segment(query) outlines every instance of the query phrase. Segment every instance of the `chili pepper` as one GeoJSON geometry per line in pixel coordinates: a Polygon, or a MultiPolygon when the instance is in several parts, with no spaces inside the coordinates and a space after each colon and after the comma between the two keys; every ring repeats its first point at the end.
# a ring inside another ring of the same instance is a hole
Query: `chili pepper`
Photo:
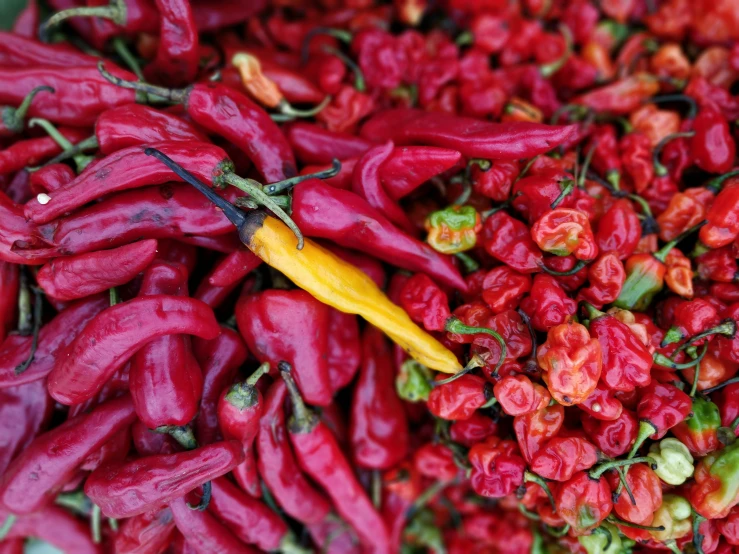
{"type": "MultiPolygon", "coordinates": [[[[48,44],[37,40],[35,38],[21,35],[15,32],[11,33],[3,31],[0,35],[0,64],[5,67],[28,67],[41,65],[62,67],[96,65],[98,58],[84,53],[70,45],[65,43],[48,44]]],[[[34,35],[39,28],[33,28],[34,35]]]]}
{"type": "Polygon", "coordinates": [[[703,105],[693,121],[693,128],[696,132],[691,139],[691,152],[695,164],[702,169],[711,173],[725,173],[733,167],[736,150],[735,144],[730,132],[728,123],[717,107],[710,105],[703,105]]]}
{"type": "Polygon", "coordinates": [[[688,490],[688,499],[697,513],[708,519],[719,519],[725,517],[739,501],[739,490],[736,483],[735,463],[739,450],[739,442],[735,442],[721,449],[710,453],[697,464],[694,475],[695,481],[688,490]]]}
{"type": "MultiPolygon", "coordinates": [[[[724,335],[718,336],[715,340],[716,352],[721,359],[729,363],[739,363],[739,333],[735,332],[731,335],[724,335]]],[[[735,322],[739,321],[739,303],[733,303],[727,310],[726,315],[729,320],[723,325],[731,330],[731,321],[735,322]]]]}
{"type": "Polygon", "coordinates": [[[478,164],[474,164],[471,170],[470,177],[474,191],[479,194],[500,202],[507,200],[510,195],[515,180],[518,176],[520,172],[518,161],[511,161],[499,160],[491,163],[489,169],[484,169],[478,164]]]}
{"type": "Polygon", "coordinates": [[[322,486],[331,497],[338,512],[355,530],[366,552],[389,552],[390,548],[388,535],[380,516],[372,505],[330,432],[304,403],[289,372],[284,370],[289,364],[281,364],[281,374],[286,383],[293,406],[293,415],[288,424],[290,438],[301,466],[312,478],[322,486]]]}
{"type": "Polygon", "coordinates": [[[0,345],[5,339],[7,334],[16,322],[17,312],[17,302],[20,285],[20,266],[2,261],[0,261],[0,345]]]}
{"type": "Polygon", "coordinates": [[[283,291],[279,290],[270,290],[258,294],[241,296],[235,310],[239,330],[250,349],[262,363],[269,362],[275,369],[279,361],[285,360],[294,365],[297,379],[303,393],[311,403],[324,406],[331,402],[332,393],[326,356],[329,308],[302,290],[283,291]],[[311,328],[310,333],[306,333],[306,328],[311,328]]]}
{"type": "Polygon", "coordinates": [[[538,411],[515,417],[513,426],[521,454],[528,464],[545,443],[559,432],[564,422],[564,407],[558,403],[538,411]]]}
{"type": "Polygon", "coordinates": [[[690,260],[678,249],[674,248],[669,252],[665,260],[666,270],[664,279],[665,283],[670,290],[675,293],[686,298],[690,298],[694,295],[692,277],[692,268],[690,260]]]}
{"type": "Polygon", "coordinates": [[[77,176],[71,167],[63,163],[46,163],[48,164],[31,174],[29,182],[31,194],[39,194],[45,192],[53,192],[65,186],[77,176]]]}
{"type": "MultiPolygon", "coordinates": [[[[649,538],[650,536],[659,541],[665,542],[683,537],[689,534],[692,529],[692,511],[689,502],[681,496],[671,494],[667,494],[663,496],[662,505],[656,510],[651,525],[654,527],[665,527],[662,531],[654,530],[647,533],[639,531],[630,534],[639,538],[649,538]]],[[[625,532],[624,527],[621,532],[625,532]]]]}
{"type": "Polygon", "coordinates": [[[641,227],[640,222],[630,202],[626,199],[618,199],[603,216],[599,222],[596,237],[596,242],[601,253],[615,253],[621,261],[632,255],[641,237],[641,227]]]}
{"type": "Polygon", "coordinates": [[[244,455],[241,445],[236,441],[226,441],[212,444],[185,452],[149,456],[126,462],[112,462],[97,469],[88,478],[85,484],[85,494],[101,508],[104,515],[117,518],[134,516],[156,508],[215,478],[228,472],[242,462],[244,455]],[[131,486],[135,481],[136,496],[131,496],[131,486]],[[177,480],[172,479],[173,474],[177,474],[177,480]]]}
{"type": "Polygon", "coordinates": [[[17,538],[24,539],[28,537],[32,537],[40,539],[63,551],[84,554],[100,554],[104,551],[101,545],[94,543],[88,526],[81,520],[58,506],[45,506],[34,513],[21,515],[16,517],[9,514],[0,512],[0,515],[6,515],[6,522],[8,517],[14,517],[6,537],[8,541],[17,538]]]}
{"type": "Polygon", "coordinates": [[[427,242],[435,251],[447,254],[453,254],[466,251],[475,247],[477,235],[482,228],[481,217],[472,206],[454,206],[431,213],[426,219],[425,226],[428,233],[427,242]]]}
{"type": "Polygon", "coordinates": [[[646,439],[650,437],[655,440],[663,437],[665,433],[684,420],[691,411],[691,400],[688,395],[673,385],[661,383],[653,380],[644,390],[638,405],[637,412],[640,420],[639,431],[636,441],[630,452],[630,458],[634,455],[646,439]]]}
{"type": "Polygon", "coordinates": [[[715,521],[721,536],[725,539],[727,543],[733,546],[739,545],[739,531],[737,517],[739,515],[739,511],[735,508],[730,511],[730,512],[726,519],[715,521]]]}
{"type": "Polygon", "coordinates": [[[585,439],[578,437],[555,437],[543,446],[531,460],[530,467],[532,471],[543,478],[561,482],[569,481],[576,472],[587,470],[598,462],[598,453],[596,447],[585,439]]]}
{"type": "Polygon", "coordinates": [[[503,211],[498,211],[485,220],[483,227],[483,245],[486,252],[515,270],[522,273],[533,273],[539,271],[543,257],[525,224],[513,218],[503,211]]]}
{"type": "Polygon", "coordinates": [[[241,248],[228,255],[215,265],[210,274],[208,280],[209,284],[213,286],[224,287],[237,283],[261,264],[261,260],[250,251],[244,248],[241,248]]]}
{"type": "Polygon", "coordinates": [[[397,144],[408,144],[419,143],[458,150],[465,157],[488,159],[511,159],[530,158],[553,149],[567,139],[575,130],[577,126],[548,126],[536,123],[522,122],[493,123],[441,113],[433,113],[410,109],[390,109],[375,115],[363,125],[360,135],[375,140],[392,140],[397,144]]]}
{"type": "Polygon", "coordinates": [[[141,346],[155,338],[174,333],[181,334],[192,334],[207,339],[215,338],[220,330],[211,309],[201,302],[193,299],[173,297],[166,295],[153,295],[135,299],[113,306],[98,316],[86,326],[69,347],[69,356],[56,364],[49,377],[49,390],[52,397],[70,405],[82,402],[96,393],[113,373],[127,361],[141,346]]]}
{"type": "Polygon", "coordinates": [[[582,471],[577,473],[570,479],[557,488],[555,495],[556,511],[565,522],[571,526],[570,533],[576,536],[584,535],[599,525],[610,513],[613,507],[610,488],[607,481],[604,477],[593,478],[586,472],[582,471]]]}
{"type": "Polygon", "coordinates": [[[33,101],[38,94],[43,92],[54,93],[54,89],[48,86],[42,85],[31,90],[26,97],[22,99],[19,106],[16,108],[9,106],[3,107],[0,113],[0,136],[5,137],[10,137],[23,132],[25,129],[25,117],[33,101]]]}
{"type": "Polygon", "coordinates": [[[388,469],[401,461],[406,456],[408,445],[408,425],[402,404],[394,392],[394,370],[392,352],[380,331],[369,325],[362,334],[362,363],[358,379],[354,388],[351,416],[350,435],[353,458],[360,467],[375,469],[388,469]]]}
{"type": "Polygon", "coordinates": [[[654,177],[656,170],[653,160],[652,144],[649,138],[646,134],[639,132],[630,132],[623,137],[618,145],[621,150],[621,160],[623,168],[626,174],[630,176],[637,194],[641,194],[648,188],[654,177]]]}
{"type": "Polygon", "coordinates": [[[36,381],[15,387],[0,390],[0,421],[2,425],[3,446],[0,450],[0,470],[3,474],[13,459],[29,446],[34,439],[48,424],[53,408],[45,388],[43,381],[36,381]]]}
{"type": "Polygon", "coordinates": [[[510,494],[524,482],[525,461],[518,453],[518,448],[514,441],[502,440],[498,437],[493,436],[487,438],[484,442],[474,445],[467,454],[472,467],[472,472],[470,478],[473,490],[478,494],[486,497],[499,498],[510,494]]]}
{"type": "Polygon", "coordinates": [[[535,222],[531,230],[532,238],[542,250],[560,256],[573,255],[580,260],[592,260],[597,256],[598,248],[587,218],[584,214],[578,211],[566,208],[556,208],[547,213],[535,222]]]}
{"type": "Polygon", "coordinates": [[[718,407],[714,403],[698,397],[694,397],[691,414],[682,422],[672,428],[673,434],[694,454],[698,457],[704,456],[713,451],[718,449],[720,445],[718,434],[718,430],[721,425],[721,419],[718,407]]]}
{"type": "Polygon", "coordinates": [[[504,412],[509,415],[514,416],[522,415],[543,409],[550,403],[551,397],[546,388],[538,384],[531,382],[529,378],[524,375],[517,375],[515,376],[506,376],[496,383],[494,387],[494,393],[504,412]]]}
{"type": "Polygon", "coordinates": [[[119,532],[115,535],[114,542],[115,551],[120,553],[137,554],[156,553],[164,551],[170,543],[175,529],[173,516],[169,508],[163,508],[150,511],[127,519],[120,525],[119,532]]]}
{"type": "MultiPolygon", "coordinates": [[[[145,156],[140,146],[134,146],[116,152],[95,164],[64,188],[51,195],[36,198],[27,203],[24,210],[27,217],[37,223],[46,223],[105,194],[140,187],[144,185],[155,185],[178,180],[171,170],[156,161],[145,156]]],[[[222,149],[206,143],[168,141],[154,145],[168,154],[192,167],[201,178],[218,183],[221,175],[232,167],[222,149]]]]}
{"type": "Polygon", "coordinates": [[[714,195],[705,187],[694,187],[674,195],[665,209],[656,219],[660,229],[660,239],[667,241],[675,239],[683,232],[697,224],[704,219],[708,206],[714,201],[714,195]]]}
{"type": "MultiPolygon", "coordinates": [[[[36,0],[31,0],[18,14],[13,24],[12,29],[13,35],[29,38],[35,38],[35,36],[40,24],[40,18],[39,7],[36,0]]],[[[8,554],[15,551],[10,548],[8,554]]]]}
{"type": "Polygon", "coordinates": [[[145,70],[146,77],[177,86],[192,82],[197,74],[199,59],[199,40],[193,10],[188,1],[181,0],[154,0],[160,17],[159,44],[155,58],[145,70]]]}
{"type": "Polygon", "coordinates": [[[13,461],[4,474],[0,483],[0,497],[4,506],[16,514],[28,514],[41,508],[64,486],[87,456],[98,449],[118,432],[132,423],[136,417],[130,397],[124,396],[110,401],[94,409],[91,413],[78,416],[39,436],[13,461]],[[75,437],[73,446],[69,443],[71,435],[75,437]]]}
{"type": "MultiPolygon", "coordinates": [[[[646,464],[641,463],[631,466],[625,478],[625,488],[631,494],[624,494],[624,491],[614,493],[614,510],[618,516],[626,521],[642,525],[651,525],[654,513],[662,503],[662,490],[660,480],[656,473],[646,464]]],[[[611,474],[610,479],[611,486],[615,491],[618,484],[618,476],[611,474]]]]}
{"type": "Polygon", "coordinates": [[[565,323],[567,319],[575,313],[576,307],[574,300],[570,299],[553,276],[545,274],[537,274],[534,278],[529,296],[521,301],[521,310],[527,314],[531,320],[531,324],[535,330],[546,332],[553,327],[565,323]]]}
{"type": "Polygon", "coordinates": [[[739,266],[730,246],[726,246],[721,248],[711,250],[695,258],[698,264],[697,273],[702,279],[721,282],[730,282],[734,281],[735,277],[739,272],[739,266]]]}
{"type": "Polygon", "coordinates": [[[361,357],[361,349],[359,325],[356,316],[344,313],[334,309],[329,309],[329,326],[327,343],[329,378],[333,394],[350,383],[353,379],[360,365],[361,357]]]}
{"type": "Polygon", "coordinates": [[[407,280],[402,289],[400,300],[400,305],[415,322],[423,324],[424,328],[430,331],[443,331],[447,321],[451,315],[446,294],[427,276],[422,273],[417,273],[407,280]]]}
{"type": "Polygon", "coordinates": [[[196,554],[205,554],[211,552],[226,552],[236,554],[256,554],[256,550],[244,544],[222,523],[214,516],[207,511],[191,510],[184,498],[176,498],[169,505],[173,518],[178,530],[184,536],[189,548],[196,554]]]}
{"type": "Polygon", "coordinates": [[[588,273],[589,287],[580,289],[577,297],[578,301],[585,301],[597,307],[614,302],[618,297],[621,291],[626,278],[626,274],[623,265],[615,253],[602,254],[588,267],[588,273]]]}
{"type": "Polygon", "coordinates": [[[524,295],[530,291],[532,287],[532,281],[530,276],[515,271],[504,265],[493,269],[486,273],[482,282],[482,289],[481,294],[482,298],[494,313],[500,313],[504,311],[516,309],[524,295]]]}
{"type": "Polygon", "coordinates": [[[706,214],[707,224],[699,231],[699,237],[702,243],[710,248],[719,248],[733,242],[739,235],[739,217],[737,217],[737,207],[739,203],[739,181],[732,181],[721,190],[706,214]]]}
{"type": "Polygon", "coordinates": [[[611,390],[631,391],[638,387],[647,386],[651,381],[650,371],[653,363],[652,355],[641,341],[632,332],[629,327],[611,315],[599,311],[589,304],[584,304],[590,318],[589,328],[591,336],[599,340],[602,357],[602,368],[601,379],[611,390]]]}
{"type": "Polygon", "coordinates": [[[283,381],[275,381],[265,394],[264,413],[260,421],[260,427],[256,441],[259,474],[279,504],[291,517],[305,524],[318,523],[325,519],[331,510],[331,506],[325,498],[306,478],[299,466],[288,441],[283,405],[287,394],[287,389],[283,381]]]}
{"type": "MultiPolygon", "coordinates": [[[[20,170],[28,166],[38,165],[62,151],[59,145],[52,137],[39,137],[15,142],[0,152],[0,175],[7,175],[20,170]]],[[[59,131],[62,136],[74,143],[78,142],[84,138],[85,134],[84,130],[71,128],[60,128],[59,131]]]]}
{"type": "Polygon", "coordinates": [[[329,164],[334,159],[343,160],[354,157],[359,157],[372,147],[374,143],[368,140],[345,133],[332,132],[313,124],[302,122],[295,122],[286,129],[286,136],[299,161],[304,164],[329,164]]]}
{"type": "Polygon", "coordinates": [[[470,418],[478,408],[482,407],[489,400],[492,393],[486,385],[486,381],[480,377],[474,375],[466,374],[448,383],[435,386],[429,395],[427,406],[430,412],[437,417],[448,420],[464,420],[470,418]]]}
{"type": "Polygon", "coordinates": [[[386,218],[362,199],[351,192],[334,189],[319,182],[311,180],[303,183],[294,191],[292,205],[294,220],[304,234],[308,236],[330,239],[344,247],[356,249],[403,268],[424,273],[444,284],[460,290],[466,290],[466,285],[451,261],[424,244],[402,233],[386,218]],[[330,213],[330,224],[326,217],[330,213]],[[362,232],[357,232],[361,226],[362,232]]]}
{"type": "Polygon", "coordinates": [[[37,275],[37,281],[46,294],[60,300],[71,300],[91,295],[127,283],[151,263],[156,253],[157,244],[156,240],[147,240],[114,249],[54,260],[43,266],[37,275]]]}
{"type": "Polygon", "coordinates": [[[629,451],[637,436],[638,424],[636,417],[628,409],[623,409],[619,417],[612,421],[604,421],[598,420],[593,417],[584,417],[582,420],[582,425],[591,441],[598,447],[598,449],[608,456],[615,457],[620,456],[629,451]]]}
{"type": "Polygon", "coordinates": [[[554,399],[564,405],[578,404],[584,401],[596,387],[602,368],[602,354],[599,342],[596,338],[591,339],[585,327],[577,323],[571,322],[552,327],[548,332],[547,341],[539,347],[537,354],[538,365],[544,370],[543,378],[554,399]]]}
{"type": "Polygon", "coordinates": [[[659,92],[659,81],[654,77],[646,73],[638,73],[601,87],[574,98],[573,103],[585,106],[598,112],[606,112],[616,115],[622,115],[630,113],[639,107],[643,101],[659,92]]]}
{"type": "Polygon", "coordinates": [[[218,478],[213,481],[213,494],[209,508],[226,526],[233,534],[246,544],[253,544],[262,550],[267,551],[302,552],[293,535],[287,526],[276,513],[260,501],[245,495],[225,478],[218,478]]]}
{"type": "Polygon", "coordinates": [[[614,396],[614,392],[607,387],[601,380],[593,391],[584,402],[578,405],[578,407],[596,419],[604,421],[613,421],[619,418],[623,409],[623,405],[620,400],[614,396]]]}
{"type": "Polygon", "coordinates": [[[0,389],[5,389],[45,378],[52,369],[61,352],[71,343],[79,332],[100,312],[109,305],[108,298],[100,295],[82,300],[69,306],[43,327],[38,334],[38,346],[28,367],[23,371],[17,373],[17,369],[25,361],[29,359],[32,349],[33,338],[17,335],[11,335],[0,347],[0,389]]]}
{"type": "Polygon", "coordinates": [[[460,152],[451,149],[421,146],[409,146],[395,149],[379,169],[380,179],[385,190],[390,197],[395,200],[405,197],[424,183],[456,166],[461,158],[460,152]]]}
{"type": "Polygon", "coordinates": [[[498,426],[491,418],[476,412],[473,416],[466,420],[458,421],[453,422],[449,429],[450,437],[454,442],[465,446],[470,447],[477,443],[482,441],[489,436],[496,434],[498,426]]]}

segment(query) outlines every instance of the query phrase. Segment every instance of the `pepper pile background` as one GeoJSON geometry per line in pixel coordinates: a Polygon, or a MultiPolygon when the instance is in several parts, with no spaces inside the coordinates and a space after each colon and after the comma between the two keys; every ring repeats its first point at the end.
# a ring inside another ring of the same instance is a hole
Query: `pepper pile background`
{"type": "Polygon", "coordinates": [[[0,554],[17,554],[39,539],[67,553],[237,553],[268,552],[510,554],[522,553],[739,552],[739,178],[735,143],[739,113],[739,4],[735,1],[667,1],[341,0],[250,2],[234,0],[32,0],[0,42],[0,554]]]}

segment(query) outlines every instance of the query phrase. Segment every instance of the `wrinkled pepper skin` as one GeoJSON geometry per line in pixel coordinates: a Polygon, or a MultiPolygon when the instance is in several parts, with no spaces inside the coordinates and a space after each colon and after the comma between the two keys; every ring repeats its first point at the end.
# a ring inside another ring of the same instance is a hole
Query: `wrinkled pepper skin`
{"type": "Polygon", "coordinates": [[[116,461],[100,467],[89,476],[85,484],[85,494],[100,507],[105,516],[117,518],[130,517],[149,511],[183,495],[210,480],[227,473],[242,461],[244,456],[242,447],[238,441],[227,441],[205,446],[190,451],[144,457],[127,462],[116,461]]]}
{"type": "Polygon", "coordinates": [[[157,240],[145,240],[113,249],[53,260],[42,267],[37,274],[37,281],[46,294],[59,300],[68,301],[92,295],[129,282],[152,262],[156,254],[157,240]]]}
{"type": "Polygon", "coordinates": [[[175,527],[173,516],[169,508],[162,508],[143,513],[125,520],[120,527],[119,532],[115,535],[114,544],[115,552],[122,554],[159,554],[164,551],[171,542],[175,527]]]}
{"type": "Polygon", "coordinates": [[[718,406],[709,400],[697,397],[693,399],[691,414],[683,421],[672,428],[672,433],[697,457],[702,457],[720,448],[721,444],[718,435],[718,430],[721,425],[721,417],[718,406]]]}
{"type": "Polygon", "coordinates": [[[69,406],[83,402],[98,392],[112,374],[125,363],[145,344],[155,338],[171,334],[191,334],[207,339],[215,338],[219,332],[219,326],[211,309],[203,303],[197,300],[166,295],[154,295],[138,298],[110,307],[90,322],[75,339],[68,349],[69,357],[59,359],[49,375],[49,393],[57,400],[69,406]]]}
{"type": "Polygon", "coordinates": [[[37,437],[12,463],[0,480],[0,503],[15,514],[26,514],[36,511],[52,501],[57,492],[69,481],[88,455],[97,450],[112,437],[131,424],[137,418],[130,396],[123,396],[101,405],[88,414],[84,414],[69,420],[52,430],[37,437]]]}
{"type": "Polygon", "coordinates": [[[587,534],[601,523],[610,513],[613,507],[611,496],[611,490],[606,479],[602,477],[593,480],[587,472],[579,472],[558,488],[555,494],[556,511],[564,521],[571,526],[571,532],[576,536],[587,534]]]}
{"type": "Polygon", "coordinates": [[[269,362],[274,371],[280,361],[286,361],[293,366],[298,386],[308,402],[315,405],[325,406],[331,403],[332,393],[326,356],[329,316],[329,308],[302,290],[271,290],[256,294],[241,296],[235,310],[238,327],[250,350],[262,363],[269,362]]]}
{"type": "Polygon", "coordinates": [[[407,454],[409,435],[408,425],[404,408],[394,389],[395,372],[392,349],[380,330],[368,325],[362,334],[362,362],[358,379],[354,386],[354,393],[351,405],[350,436],[352,456],[355,463],[361,467],[371,469],[388,469],[403,460],[407,454]]]}
{"type": "Polygon", "coordinates": [[[711,453],[701,460],[696,467],[694,476],[695,482],[689,489],[688,498],[696,511],[702,516],[708,519],[719,519],[725,517],[739,501],[739,481],[736,469],[739,462],[739,441],[711,453]]]}
{"type": "Polygon", "coordinates": [[[498,437],[493,436],[487,438],[484,442],[474,445],[469,451],[468,456],[472,469],[470,480],[473,489],[479,495],[492,498],[500,498],[512,493],[518,487],[523,484],[525,465],[523,458],[518,454],[518,448],[514,441],[502,440],[498,437]]]}

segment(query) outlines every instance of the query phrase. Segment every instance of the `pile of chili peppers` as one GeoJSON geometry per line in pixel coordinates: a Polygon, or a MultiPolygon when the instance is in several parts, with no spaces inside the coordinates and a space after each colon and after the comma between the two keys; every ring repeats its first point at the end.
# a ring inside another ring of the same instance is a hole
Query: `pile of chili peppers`
{"type": "Polygon", "coordinates": [[[393,0],[30,0],[11,31],[0,36],[0,554],[18,554],[38,539],[70,554],[300,553],[359,554],[603,554],[674,552],[730,554],[739,551],[739,171],[736,158],[739,107],[739,6],[735,0],[393,0]]]}

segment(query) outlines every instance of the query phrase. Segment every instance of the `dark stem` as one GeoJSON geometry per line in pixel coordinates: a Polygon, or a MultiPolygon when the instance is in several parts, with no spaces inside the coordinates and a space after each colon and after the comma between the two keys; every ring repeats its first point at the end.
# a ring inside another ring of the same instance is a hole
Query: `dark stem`
{"type": "Polygon", "coordinates": [[[29,357],[15,368],[15,374],[19,375],[26,371],[33,361],[38,347],[39,333],[41,327],[41,323],[43,306],[43,297],[41,289],[37,287],[33,287],[35,297],[34,302],[34,312],[33,335],[29,357]]]}
{"type": "Polygon", "coordinates": [[[352,59],[342,52],[336,49],[326,45],[321,47],[325,53],[333,55],[339,58],[343,63],[349,67],[354,74],[355,80],[354,88],[359,92],[364,92],[366,88],[365,80],[362,72],[360,68],[352,59]]]}
{"type": "Polygon", "coordinates": [[[309,433],[318,425],[319,421],[315,413],[307,407],[299,391],[296,383],[292,375],[292,367],[287,361],[282,361],[277,365],[281,375],[287,387],[293,408],[293,414],[290,420],[290,431],[293,433],[309,433]]]}
{"type": "Polygon", "coordinates": [[[656,104],[680,101],[688,104],[688,112],[685,119],[694,119],[697,113],[697,103],[692,97],[681,94],[669,94],[649,98],[644,100],[645,104],[653,103],[656,104]]]}
{"type": "Polygon", "coordinates": [[[264,193],[271,196],[282,194],[294,186],[304,181],[311,179],[326,179],[336,176],[340,171],[342,166],[340,161],[335,158],[332,161],[332,168],[323,170],[314,173],[292,177],[274,183],[270,183],[263,186],[264,193]]]}
{"type": "Polygon", "coordinates": [[[210,503],[212,491],[212,486],[211,481],[207,481],[202,485],[203,493],[198,504],[194,506],[188,502],[187,505],[191,510],[204,511],[207,509],[210,503]]]}
{"type": "Polygon", "coordinates": [[[313,38],[320,35],[327,35],[337,39],[348,44],[352,39],[352,34],[349,32],[341,29],[326,27],[313,27],[306,35],[301,46],[301,62],[304,66],[308,62],[310,51],[310,43],[313,38]]]}
{"type": "Polygon", "coordinates": [[[106,70],[102,61],[98,63],[98,70],[104,78],[113,84],[122,88],[129,89],[163,98],[175,103],[183,103],[190,89],[170,89],[143,82],[136,82],[130,81],[117,77],[106,70]]]}
{"type": "Polygon", "coordinates": [[[660,158],[661,152],[665,145],[673,140],[680,138],[687,138],[691,137],[696,133],[693,131],[686,132],[678,132],[665,136],[655,147],[653,151],[653,165],[655,169],[655,174],[661,177],[667,175],[668,171],[666,167],[661,163],[660,158]]]}

